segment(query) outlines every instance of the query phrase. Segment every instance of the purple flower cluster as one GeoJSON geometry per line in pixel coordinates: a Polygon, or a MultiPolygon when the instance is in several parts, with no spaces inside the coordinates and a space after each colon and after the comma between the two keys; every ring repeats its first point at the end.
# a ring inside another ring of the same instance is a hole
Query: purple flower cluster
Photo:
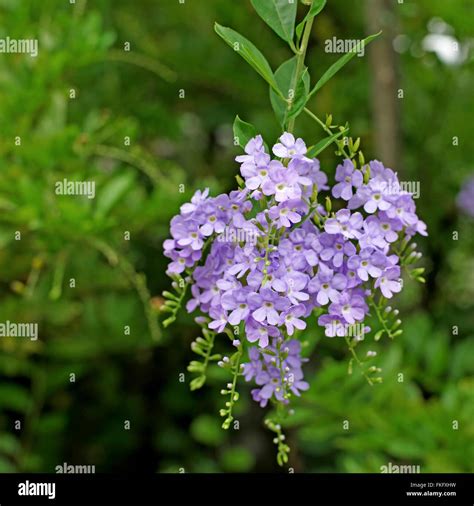
{"type": "Polygon", "coordinates": [[[301,391],[306,391],[309,387],[307,382],[303,381],[302,362],[308,360],[300,358],[301,344],[295,339],[290,339],[285,342],[281,340],[264,348],[250,347],[249,354],[250,362],[244,365],[243,375],[247,381],[254,379],[259,388],[253,389],[252,394],[254,400],[259,403],[264,408],[272,397],[283,403],[288,403],[288,392],[299,396],[301,391]]]}
{"type": "Polygon", "coordinates": [[[348,159],[336,168],[335,183],[330,189],[326,174],[320,170],[319,160],[308,158],[305,142],[286,132],[273,147],[274,159],[267,153],[261,135],[251,139],[245,147],[245,154],[237,157],[244,183],[241,189],[212,198],[206,190],[195,194],[190,203],[183,205],[180,214],[171,221],[171,238],[164,243],[165,255],[171,259],[168,269],[169,275],[185,273],[192,277],[192,296],[187,305],[188,312],[198,309],[210,317],[209,328],[220,333],[228,326],[240,328],[250,343],[257,343],[249,351],[250,362],[244,368],[246,380],[254,378],[259,388],[253,391],[253,398],[264,406],[271,397],[279,401],[308,388],[302,377],[299,341],[291,337],[306,328],[308,319],[316,307],[323,313],[317,321],[328,336],[335,336],[330,324],[347,325],[362,324],[369,310],[368,297],[378,291],[388,299],[401,290],[399,258],[391,247],[399,241],[417,234],[426,235],[426,225],[418,219],[412,195],[401,190],[396,173],[374,160],[361,171],[348,159]],[[323,208],[317,201],[329,192],[337,201],[339,210],[331,212],[332,207],[323,208]],[[285,358],[278,357],[277,350],[284,350],[285,358]],[[208,254],[203,256],[203,249],[208,246],[208,254]]]}

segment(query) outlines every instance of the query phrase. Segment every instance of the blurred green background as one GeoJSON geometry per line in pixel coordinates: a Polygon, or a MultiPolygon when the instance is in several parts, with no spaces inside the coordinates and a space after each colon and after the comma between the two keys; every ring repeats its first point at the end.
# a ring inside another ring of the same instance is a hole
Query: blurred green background
{"type": "MultiPolygon", "coordinates": [[[[161,244],[168,234],[168,222],[195,190],[209,185],[213,194],[233,189],[237,170],[231,125],[236,114],[255,125],[270,144],[280,133],[269,103],[267,86],[212,30],[215,21],[240,31],[260,48],[274,68],[291,56],[287,48],[255,14],[249,1],[209,0],[75,0],[0,0],[0,38],[38,38],[40,55],[0,54],[0,321],[39,322],[39,339],[0,338],[0,471],[52,471],[60,463],[96,465],[96,472],[185,472],[277,471],[272,436],[262,426],[263,411],[243,394],[237,408],[240,430],[221,431],[218,411],[224,401],[218,393],[227,380],[223,371],[212,369],[209,386],[190,394],[186,366],[191,358],[190,344],[199,332],[191,316],[184,314],[166,331],[158,325],[159,294],[169,286],[161,244]],[[54,183],[63,179],[96,181],[96,199],[54,195],[54,183]]],[[[464,179],[473,172],[471,140],[474,109],[473,6],[471,0],[329,0],[327,8],[317,17],[310,41],[308,64],[314,80],[339,56],[323,52],[327,38],[361,38],[382,28],[385,34],[370,45],[364,58],[354,58],[308,105],[322,117],[331,112],[336,123],[350,122],[352,137],[360,137],[366,159],[380,157],[406,180],[420,182],[419,216],[427,222],[430,236],[419,242],[428,276],[425,286],[407,280],[403,294],[395,299],[405,331],[396,341],[374,343],[369,336],[364,346],[377,352],[385,383],[371,388],[357,370],[347,375],[348,353],[340,341],[323,338],[315,321],[304,335],[311,361],[304,369],[312,388],[295,403],[288,436],[292,448],[290,466],[297,471],[380,472],[380,465],[419,464],[421,472],[472,472],[474,452],[473,223],[457,211],[454,200],[464,179]]],[[[326,136],[310,119],[300,116],[295,132],[312,144],[326,136]]],[[[322,167],[332,178],[338,161],[330,147],[321,155],[322,167]]]]}

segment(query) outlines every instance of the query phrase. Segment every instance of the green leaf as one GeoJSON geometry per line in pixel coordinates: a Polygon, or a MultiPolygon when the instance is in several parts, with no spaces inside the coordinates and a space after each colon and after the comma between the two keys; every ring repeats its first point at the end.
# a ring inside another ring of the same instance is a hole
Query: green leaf
{"type": "Polygon", "coordinates": [[[314,158],[321,152],[325,149],[339,137],[347,132],[349,130],[344,130],[336,133],[323,139],[309,149],[306,156],[310,158],[314,158]]]}
{"type": "MultiPolygon", "coordinates": [[[[288,103],[283,99],[274,91],[270,88],[270,100],[277,119],[284,129],[288,120],[292,117],[300,113],[306,103],[310,85],[309,75],[306,69],[298,83],[294,92],[294,99],[291,110],[288,110],[288,103]]],[[[286,98],[289,97],[296,70],[297,62],[297,57],[295,56],[282,64],[275,72],[275,78],[282,96],[286,98]]]]}
{"type": "Polygon", "coordinates": [[[272,70],[266,59],[253,43],[235,31],[230,28],[222,26],[215,22],[215,31],[222,39],[245,59],[267,82],[272,88],[279,92],[279,90],[272,70]]]}
{"type": "Polygon", "coordinates": [[[25,387],[13,384],[9,384],[5,383],[5,384],[0,385],[0,406],[5,410],[10,410],[22,413],[27,413],[31,406],[31,401],[29,393],[25,387]]]}
{"type": "Polygon", "coordinates": [[[284,40],[288,42],[292,41],[294,33],[294,29],[297,9],[297,0],[250,0],[253,6],[260,17],[284,40]]]}
{"type": "Polygon", "coordinates": [[[304,28],[305,23],[310,19],[316,16],[322,11],[326,4],[326,0],[313,0],[313,2],[310,9],[303,20],[296,28],[296,32],[298,39],[300,38],[304,28]]]}
{"type": "Polygon", "coordinates": [[[226,438],[226,433],[221,430],[219,420],[209,415],[200,415],[191,423],[190,432],[194,439],[200,443],[210,446],[219,446],[223,444],[226,438]]]}
{"type": "Polygon", "coordinates": [[[98,196],[96,210],[96,216],[103,217],[107,215],[110,211],[119,201],[131,187],[134,181],[134,175],[131,171],[117,176],[110,180],[106,184],[101,190],[98,196]]]}
{"type": "Polygon", "coordinates": [[[255,127],[251,124],[244,121],[237,115],[235,118],[233,125],[233,130],[234,138],[238,143],[240,147],[244,148],[250,139],[256,136],[257,134],[255,127]]]}
{"type": "Polygon", "coordinates": [[[310,93],[308,99],[310,98],[325,84],[345,65],[357,54],[361,47],[363,48],[373,40],[379,36],[382,32],[381,31],[376,34],[371,35],[362,41],[355,47],[353,51],[347,53],[337,60],[322,76],[318,81],[313,89],[310,93]]]}
{"type": "Polygon", "coordinates": [[[220,462],[224,470],[228,472],[249,472],[253,467],[255,463],[255,456],[251,451],[243,447],[228,447],[224,448],[220,456],[220,462]]]}
{"type": "Polygon", "coordinates": [[[0,454],[7,455],[14,455],[19,453],[20,449],[20,444],[17,438],[7,433],[0,433],[0,454]]]}
{"type": "Polygon", "coordinates": [[[202,387],[205,383],[206,379],[206,376],[204,375],[200,375],[192,380],[190,383],[190,390],[193,391],[202,388],[202,387]]]}

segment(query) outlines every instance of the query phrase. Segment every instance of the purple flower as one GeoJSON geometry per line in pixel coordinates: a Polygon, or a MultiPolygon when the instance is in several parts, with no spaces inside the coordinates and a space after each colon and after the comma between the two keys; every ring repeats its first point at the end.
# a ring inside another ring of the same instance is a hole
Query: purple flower
{"type": "Polygon", "coordinates": [[[349,239],[359,238],[360,234],[360,230],[363,224],[363,216],[358,212],[352,213],[347,209],[341,209],[336,213],[335,218],[331,218],[326,221],[324,227],[325,231],[330,234],[340,234],[349,239]]]}
{"type": "Polygon", "coordinates": [[[343,265],[344,256],[348,257],[354,255],[356,252],[356,248],[353,243],[347,240],[344,236],[325,233],[320,234],[320,242],[323,248],[320,254],[320,258],[327,263],[330,259],[336,269],[343,265]]]}
{"type": "MultiPolygon", "coordinates": [[[[320,165],[319,160],[315,159],[311,159],[304,157],[302,158],[295,158],[291,159],[288,165],[288,168],[296,170],[300,176],[303,176],[309,179],[311,183],[317,186],[318,191],[324,190],[328,190],[329,188],[327,184],[328,179],[326,174],[320,170],[320,165]]],[[[308,186],[308,192],[313,189],[308,186]]]]}
{"type": "Polygon", "coordinates": [[[328,337],[344,337],[346,334],[346,327],[347,323],[340,317],[335,315],[323,314],[318,319],[318,324],[325,328],[325,335],[328,337]]]}
{"type": "Polygon", "coordinates": [[[273,162],[270,161],[270,156],[265,153],[259,153],[253,157],[253,161],[248,161],[242,164],[241,171],[242,176],[246,179],[245,184],[248,189],[253,190],[260,188],[263,183],[269,179],[269,168],[273,162]]]}
{"type": "Polygon", "coordinates": [[[197,190],[192,198],[190,203],[186,203],[182,205],[180,209],[182,214],[185,215],[193,213],[199,206],[203,202],[208,198],[209,188],[207,188],[203,191],[197,190]]]}
{"type": "Polygon", "coordinates": [[[249,318],[246,323],[246,327],[245,328],[248,341],[252,343],[258,341],[258,343],[261,348],[265,348],[269,342],[269,337],[277,337],[280,335],[280,331],[276,327],[267,325],[260,324],[252,318],[249,318]]]}
{"type": "Polygon", "coordinates": [[[200,233],[204,236],[207,237],[215,233],[222,233],[224,230],[228,221],[228,218],[225,212],[219,210],[216,204],[216,199],[203,205],[203,212],[205,213],[204,224],[201,225],[199,229],[200,233]]]}
{"type": "Polygon", "coordinates": [[[388,267],[376,281],[374,286],[380,289],[384,297],[388,298],[392,298],[393,293],[397,293],[401,291],[402,286],[400,280],[400,269],[398,266],[388,267]]]}
{"type": "Polygon", "coordinates": [[[262,186],[263,193],[267,196],[274,195],[277,202],[283,202],[287,200],[298,199],[301,197],[302,191],[301,185],[310,186],[311,184],[311,180],[298,174],[296,170],[285,167],[281,162],[276,162],[270,169],[270,178],[262,186]]]}
{"type": "Polygon", "coordinates": [[[291,336],[294,334],[294,328],[301,330],[306,329],[306,322],[299,317],[305,316],[306,311],[304,305],[298,305],[287,311],[283,313],[284,320],[284,324],[286,327],[288,335],[291,336]]]}
{"type": "Polygon", "coordinates": [[[356,170],[351,160],[345,159],[343,165],[338,166],[336,169],[336,174],[335,178],[338,183],[332,188],[332,195],[336,198],[341,198],[344,200],[349,201],[353,195],[353,187],[357,189],[363,185],[363,174],[358,170],[356,170]]]}
{"type": "Polygon", "coordinates": [[[243,374],[246,381],[249,382],[252,378],[257,376],[261,372],[263,368],[262,361],[259,360],[260,356],[259,350],[255,347],[251,347],[248,352],[250,362],[244,364],[243,370],[243,374]]]}
{"type": "MultiPolygon", "coordinates": [[[[403,226],[417,230],[418,223],[420,221],[416,214],[416,206],[411,195],[407,194],[399,197],[398,198],[392,207],[387,210],[386,215],[389,219],[399,223],[403,226]]],[[[419,229],[425,232],[424,222],[420,222],[423,224],[419,229]]],[[[426,233],[422,233],[422,235],[427,235],[426,233]]]]}
{"type": "Polygon", "coordinates": [[[185,271],[186,265],[186,259],[182,257],[177,256],[173,261],[169,263],[167,270],[168,273],[176,274],[180,274],[185,271]]]}
{"type": "Polygon", "coordinates": [[[264,144],[263,139],[261,135],[257,135],[257,136],[249,140],[244,149],[246,155],[240,155],[236,157],[236,162],[242,163],[253,162],[255,156],[265,152],[264,144]]]}
{"type": "Polygon", "coordinates": [[[347,281],[343,274],[339,273],[334,274],[334,271],[320,262],[317,276],[314,277],[310,282],[308,286],[308,291],[311,293],[317,293],[316,297],[317,303],[323,306],[329,303],[329,301],[336,302],[340,299],[340,291],[346,289],[347,281]]]}
{"type": "Polygon", "coordinates": [[[209,312],[209,316],[211,317],[212,321],[208,325],[209,328],[219,333],[223,332],[224,329],[227,323],[227,318],[225,312],[216,308],[211,308],[209,312]]]}
{"type": "Polygon", "coordinates": [[[280,315],[277,311],[282,311],[288,308],[290,304],[286,298],[280,296],[272,290],[264,287],[259,294],[251,294],[249,299],[254,307],[258,307],[252,313],[253,318],[260,323],[266,322],[270,325],[276,325],[280,324],[280,315]]]}
{"type": "Polygon", "coordinates": [[[279,139],[280,143],[275,144],[273,148],[273,153],[277,156],[281,158],[287,158],[300,157],[305,155],[307,150],[306,146],[303,140],[299,138],[295,140],[294,136],[290,133],[284,133],[279,139]]]}
{"type": "Polygon", "coordinates": [[[365,220],[363,227],[363,232],[359,238],[359,244],[361,248],[365,248],[372,247],[377,248],[384,251],[388,246],[388,245],[385,239],[385,235],[381,229],[378,220],[374,217],[370,217],[365,220]]]}
{"type": "Polygon", "coordinates": [[[252,396],[255,401],[259,403],[261,407],[265,407],[272,397],[281,402],[287,404],[289,393],[299,396],[301,391],[306,391],[309,387],[308,383],[303,380],[302,363],[307,360],[301,358],[301,345],[297,340],[293,339],[281,343],[279,353],[275,343],[267,347],[265,351],[269,351],[271,355],[253,348],[249,349],[249,355],[250,363],[244,364],[244,376],[247,381],[254,379],[256,384],[261,388],[252,389],[252,396]]]}
{"type": "Polygon", "coordinates": [[[278,206],[271,207],[268,214],[278,228],[284,227],[287,228],[291,227],[292,225],[301,221],[301,215],[304,214],[307,209],[307,205],[302,201],[298,199],[280,203],[278,206]]]}
{"type": "Polygon", "coordinates": [[[221,303],[223,308],[227,311],[231,311],[228,317],[228,322],[232,325],[237,325],[249,315],[250,313],[249,301],[251,300],[251,295],[255,293],[245,289],[239,289],[227,292],[222,297],[221,303]]]}
{"type": "Polygon", "coordinates": [[[283,278],[276,278],[272,284],[272,288],[278,292],[283,292],[292,304],[298,304],[302,301],[305,301],[309,299],[308,293],[304,292],[309,280],[309,275],[296,271],[287,273],[283,278]]]}
{"type": "Polygon", "coordinates": [[[367,199],[364,205],[364,210],[369,213],[373,213],[378,210],[385,211],[389,209],[392,205],[390,201],[389,196],[384,193],[386,188],[386,183],[382,181],[373,180],[369,182],[367,190],[367,199]]]}
{"type": "Polygon", "coordinates": [[[348,268],[356,270],[357,274],[361,280],[368,281],[369,277],[378,278],[382,273],[383,268],[387,265],[386,255],[369,247],[362,249],[359,255],[355,255],[349,258],[347,264],[348,268]]]}
{"type": "MultiPolygon", "coordinates": [[[[395,242],[398,238],[398,232],[403,228],[401,224],[398,220],[393,220],[389,218],[385,212],[379,212],[379,220],[375,222],[377,223],[380,231],[381,236],[389,243],[395,242]]],[[[378,220],[374,217],[369,217],[368,219],[378,220]]]]}
{"type": "Polygon", "coordinates": [[[338,302],[333,302],[329,307],[329,313],[341,317],[350,324],[354,324],[357,321],[363,320],[368,310],[368,307],[362,296],[352,294],[348,292],[344,292],[340,297],[338,302]]]}

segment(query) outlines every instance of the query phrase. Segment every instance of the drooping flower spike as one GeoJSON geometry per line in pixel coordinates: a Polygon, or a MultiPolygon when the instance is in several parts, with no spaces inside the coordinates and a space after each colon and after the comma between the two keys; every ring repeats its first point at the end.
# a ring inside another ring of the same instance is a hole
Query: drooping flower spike
{"type": "MultiPolygon", "coordinates": [[[[200,311],[199,321],[205,332],[203,342],[194,343],[194,350],[205,358],[205,366],[214,359],[232,371],[234,380],[223,393],[231,398],[222,412],[227,428],[232,420],[231,408],[238,395],[235,390],[237,378],[242,375],[257,386],[252,391],[252,398],[264,408],[270,403],[288,405],[292,396],[299,395],[310,387],[303,379],[301,338],[309,325],[318,325],[328,338],[353,336],[360,341],[370,329],[364,322],[372,306],[379,315],[385,302],[401,291],[401,267],[412,262],[417,254],[407,244],[415,234],[426,235],[426,225],[417,217],[415,203],[411,194],[401,190],[397,174],[378,161],[372,161],[357,170],[352,160],[346,159],[335,170],[335,181],[331,186],[317,159],[308,158],[305,142],[285,132],[272,149],[275,159],[267,152],[261,135],[250,139],[245,147],[245,155],[238,156],[242,186],[228,195],[210,196],[208,190],[198,191],[171,222],[171,238],[164,242],[164,253],[170,260],[167,273],[176,280],[186,278],[186,284],[191,286],[191,296],[186,306],[189,312],[200,311]],[[227,333],[237,351],[230,358],[212,355],[212,345],[217,333],[227,333]],[[350,334],[355,327],[359,329],[358,333],[350,334]]],[[[189,370],[200,374],[193,385],[197,388],[205,381],[205,371],[198,362],[192,362],[189,370]]],[[[389,331],[385,327],[375,335],[377,340],[386,331],[392,338],[400,333],[397,321],[389,331]]]]}

